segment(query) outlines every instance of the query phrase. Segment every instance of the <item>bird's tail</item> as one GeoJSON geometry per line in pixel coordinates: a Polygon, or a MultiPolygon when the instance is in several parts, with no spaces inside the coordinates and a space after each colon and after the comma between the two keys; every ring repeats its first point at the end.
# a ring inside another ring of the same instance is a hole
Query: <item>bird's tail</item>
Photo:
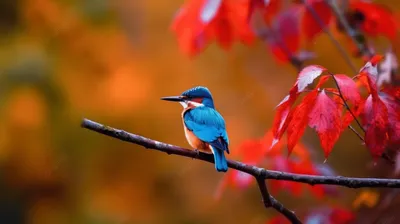
{"type": "Polygon", "coordinates": [[[226,172],[228,169],[227,161],[224,154],[224,151],[217,148],[211,146],[214,157],[215,163],[215,169],[219,172],[226,172]]]}

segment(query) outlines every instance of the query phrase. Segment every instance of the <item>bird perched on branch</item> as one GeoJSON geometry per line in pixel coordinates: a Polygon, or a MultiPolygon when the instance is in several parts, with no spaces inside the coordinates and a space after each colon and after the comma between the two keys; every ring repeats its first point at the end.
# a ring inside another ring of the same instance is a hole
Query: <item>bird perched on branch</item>
{"type": "Polygon", "coordinates": [[[225,126],[225,122],[220,113],[216,111],[211,93],[206,87],[199,86],[190,89],[184,92],[179,96],[173,96],[160,98],[163,100],[175,102],[179,102],[183,107],[182,117],[185,135],[188,142],[195,150],[214,154],[215,168],[218,172],[226,172],[228,168],[226,159],[224,154],[225,150],[229,155],[229,141],[225,126]]]}

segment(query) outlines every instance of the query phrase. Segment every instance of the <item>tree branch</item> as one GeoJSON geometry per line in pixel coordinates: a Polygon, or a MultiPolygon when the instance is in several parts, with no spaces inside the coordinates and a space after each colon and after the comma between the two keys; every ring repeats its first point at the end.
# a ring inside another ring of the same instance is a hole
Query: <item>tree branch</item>
{"type": "Polygon", "coordinates": [[[257,183],[262,196],[262,199],[265,207],[267,208],[271,207],[283,215],[289,220],[293,223],[300,224],[302,223],[295,214],[295,213],[286,208],[286,207],[277,200],[272,196],[269,193],[264,178],[257,178],[256,176],[257,183]]]}
{"type": "MultiPolygon", "coordinates": [[[[265,179],[284,180],[304,183],[312,185],[316,185],[321,184],[342,186],[352,188],[374,187],[395,188],[400,188],[400,179],[368,178],[360,178],[336,176],[329,176],[309,175],[269,170],[255,166],[245,164],[238,161],[228,160],[228,167],[244,172],[253,176],[265,179]]],[[[207,153],[197,152],[177,146],[169,144],[146,138],[142,136],[133,134],[104,125],[98,123],[87,119],[83,119],[81,126],[87,129],[115,138],[142,146],[146,148],[164,152],[170,155],[172,154],[186,157],[193,158],[211,163],[215,163],[212,155],[207,153]]]]}
{"type": "Polygon", "coordinates": [[[271,197],[271,196],[268,191],[264,178],[257,178],[256,176],[256,179],[259,189],[261,193],[263,202],[265,207],[267,208],[272,206],[271,197]]]}
{"type": "MultiPolygon", "coordinates": [[[[343,186],[351,188],[372,187],[400,188],[400,180],[396,179],[361,178],[356,178],[336,176],[325,176],[296,174],[292,173],[268,170],[259,167],[246,164],[236,161],[228,160],[228,167],[238,170],[251,175],[256,178],[263,200],[265,207],[272,207],[283,215],[293,223],[302,223],[293,212],[286,208],[278,201],[270,195],[264,181],[265,179],[284,180],[304,183],[312,185],[322,184],[343,186]]],[[[124,141],[133,143],[142,146],[146,148],[164,152],[170,155],[172,154],[190,158],[193,158],[214,164],[214,159],[212,155],[183,148],[154,140],[138,135],[133,134],[98,123],[87,119],[83,119],[81,125],[84,128],[112,137],[124,141]]]]}

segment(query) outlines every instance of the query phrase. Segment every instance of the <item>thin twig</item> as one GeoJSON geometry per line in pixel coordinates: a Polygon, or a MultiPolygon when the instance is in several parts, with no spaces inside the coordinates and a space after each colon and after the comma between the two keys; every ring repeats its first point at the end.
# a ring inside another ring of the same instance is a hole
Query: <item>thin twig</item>
{"type": "Polygon", "coordinates": [[[363,35],[359,32],[351,27],[341,10],[336,0],[325,0],[325,3],[330,6],[330,7],[334,14],[336,18],[340,23],[344,29],[348,36],[349,36],[356,46],[361,54],[366,55],[369,57],[373,56],[372,52],[369,50],[363,41],[364,39],[363,35]]]}
{"type": "MultiPolygon", "coordinates": [[[[336,176],[330,176],[310,175],[268,170],[259,167],[246,164],[232,160],[228,160],[228,167],[238,170],[256,177],[267,179],[282,180],[304,183],[312,185],[322,184],[342,186],[352,188],[375,187],[396,188],[400,188],[400,179],[363,178],[359,178],[336,176]]],[[[87,119],[83,119],[81,126],[87,129],[115,138],[142,146],[149,149],[152,149],[170,154],[179,155],[184,157],[193,158],[214,164],[214,159],[212,155],[207,153],[197,152],[177,146],[150,139],[142,136],[129,133],[125,131],[106,126],[87,119]]]]}
{"type": "Polygon", "coordinates": [[[358,71],[356,67],[353,63],[351,59],[345,50],[341,45],[336,39],[327,27],[326,27],[321,18],[315,10],[308,2],[307,0],[302,0],[302,3],[311,14],[320,27],[323,31],[323,32],[327,34],[332,43],[333,43],[340,53],[345,60],[346,62],[353,71],[354,73],[358,73],[358,71]]]}
{"type": "Polygon", "coordinates": [[[288,209],[281,203],[272,196],[269,194],[266,183],[264,178],[257,178],[256,176],[256,179],[259,189],[261,193],[263,202],[265,207],[268,208],[272,207],[273,208],[284,216],[293,223],[300,224],[302,223],[298,218],[293,211],[291,211],[288,209]]]}
{"type": "Polygon", "coordinates": [[[350,113],[353,117],[355,121],[356,121],[358,125],[365,134],[365,131],[363,127],[359,121],[358,120],[354,113],[352,111],[346,100],[343,95],[340,87],[337,80],[334,75],[335,74],[329,73],[333,79],[338,90],[340,97],[342,100],[346,108],[350,113]]]}
{"type": "Polygon", "coordinates": [[[264,178],[257,178],[256,176],[256,180],[259,187],[259,189],[261,193],[263,202],[265,207],[267,208],[272,206],[272,204],[270,199],[270,195],[267,188],[264,178]]]}
{"type": "Polygon", "coordinates": [[[302,224],[302,223],[298,218],[293,211],[291,211],[284,206],[272,196],[270,196],[270,199],[272,204],[271,206],[277,211],[283,215],[294,224],[302,224]]]}
{"type": "Polygon", "coordinates": [[[365,140],[361,135],[361,134],[357,132],[358,131],[354,129],[354,126],[353,128],[350,124],[348,127],[351,131],[357,135],[362,142],[365,142],[365,140]]]}

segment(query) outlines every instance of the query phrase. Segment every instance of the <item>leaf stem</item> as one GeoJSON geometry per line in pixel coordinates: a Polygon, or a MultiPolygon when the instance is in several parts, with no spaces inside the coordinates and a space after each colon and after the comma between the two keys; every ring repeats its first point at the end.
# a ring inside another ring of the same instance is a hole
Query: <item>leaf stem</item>
{"type": "Polygon", "coordinates": [[[355,121],[356,121],[358,125],[365,134],[365,131],[363,127],[355,115],[352,111],[346,100],[343,95],[340,87],[337,80],[336,79],[334,75],[335,74],[333,74],[329,72],[329,73],[333,79],[337,88],[339,92],[340,97],[342,100],[346,108],[353,117],[355,121]]]}
{"type": "Polygon", "coordinates": [[[365,140],[361,135],[361,134],[357,132],[358,131],[354,129],[354,126],[353,128],[350,124],[348,127],[351,131],[357,135],[362,142],[365,142],[365,140]]]}

